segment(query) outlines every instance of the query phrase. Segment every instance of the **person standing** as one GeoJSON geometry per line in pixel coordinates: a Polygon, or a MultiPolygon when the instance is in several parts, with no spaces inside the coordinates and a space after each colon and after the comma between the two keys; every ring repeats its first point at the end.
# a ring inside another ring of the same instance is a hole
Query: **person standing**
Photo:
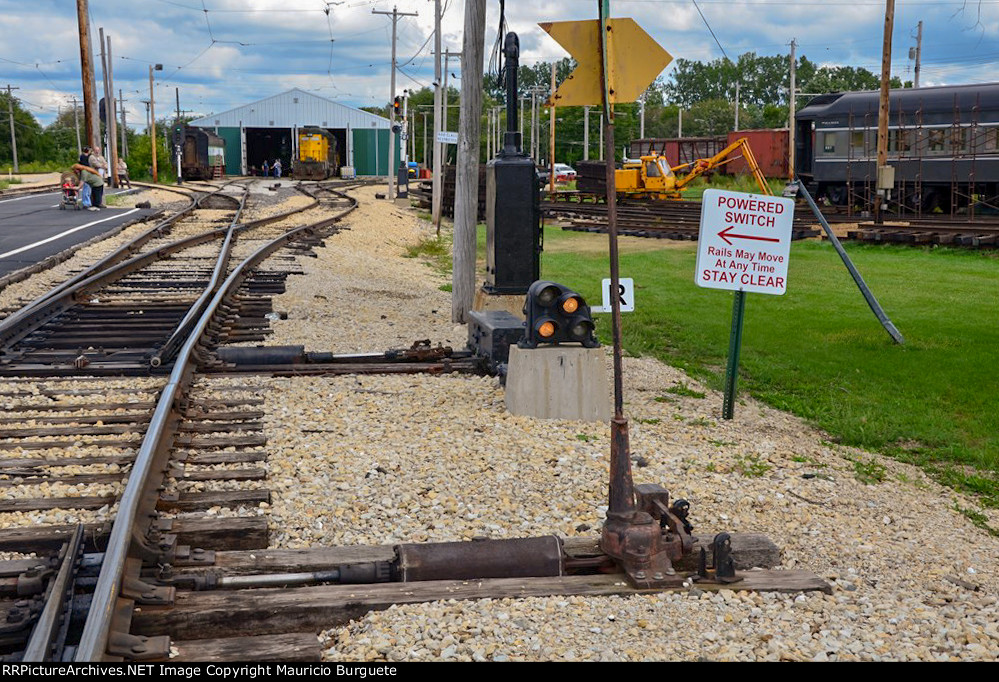
{"type": "MultiPolygon", "coordinates": [[[[89,184],[81,182],[79,190],[81,203],[86,208],[90,208],[92,204],[91,188],[89,184]]],[[[88,146],[84,146],[78,160],[79,165],[90,167],[90,162],[91,148],[88,146]]]]}
{"type": "MultiPolygon", "coordinates": [[[[98,208],[105,208],[103,201],[103,194],[104,180],[107,176],[108,166],[106,161],[98,150],[91,149],[88,159],[88,164],[82,164],[92,169],[95,169],[102,181],[99,194],[93,192],[92,204],[98,208]]],[[[91,191],[95,186],[91,184],[91,191]]]]}
{"type": "Polygon", "coordinates": [[[274,162],[273,169],[274,173],[274,177],[280,178],[282,173],[282,166],[280,158],[276,158],[274,162]]]}
{"type": "Polygon", "coordinates": [[[123,157],[119,157],[117,165],[117,172],[119,179],[119,184],[122,186],[126,186],[131,189],[130,179],[128,177],[128,167],[123,157]]]}
{"type": "Polygon", "coordinates": [[[268,163],[265,159],[262,164],[261,171],[263,177],[268,177],[270,173],[270,168],[268,163]]]}

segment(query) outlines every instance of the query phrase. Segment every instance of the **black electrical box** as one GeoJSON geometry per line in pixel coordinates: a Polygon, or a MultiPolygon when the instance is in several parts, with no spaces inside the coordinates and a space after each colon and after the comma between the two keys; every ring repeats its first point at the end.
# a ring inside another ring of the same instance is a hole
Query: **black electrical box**
{"type": "Polygon", "coordinates": [[[515,33],[506,33],[503,51],[507,61],[502,70],[505,74],[507,121],[507,130],[504,134],[502,151],[486,165],[486,216],[487,234],[486,279],[483,289],[489,294],[526,294],[532,283],[540,278],[540,256],[542,245],[540,210],[540,185],[534,162],[522,149],[521,134],[518,130],[518,100],[517,77],[519,61],[519,39],[515,33]]]}
{"type": "Polygon", "coordinates": [[[484,359],[492,373],[500,372],[500,366],[508,363],[510,346],[517,344],[525,335],[525,328],[522,320],[506,311],[472,311],[468,312],[468,345],[475,355],[484,359]]]}
{"type": "Polygon", "coordinates": [[[497,294],[525,294],[532,283],[540,278],[541,229],[540,224],[540,188],[537,174],[533,160],[525,154],[503,152],[500,156],[488,162],[486,172],[486,208],[487,254],[485,292],[497,294]]]}

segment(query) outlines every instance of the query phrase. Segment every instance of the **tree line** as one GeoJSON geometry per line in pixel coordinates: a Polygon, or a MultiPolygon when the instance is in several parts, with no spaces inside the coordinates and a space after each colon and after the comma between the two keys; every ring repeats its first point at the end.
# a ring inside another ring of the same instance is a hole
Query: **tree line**
{"type": "MultiPolygon", "coordinates": [[[[682,123],[683,137],[724,135],[735,128],[736,84],[739,90],[739,129],[786,127],[788,120],[789,59],[786,55],[761,56],[749,51],[732,60],[697,61],[677,58],[669,68],[668,76],[657,79],[645,93],[644,104],[628,103],[615,105],[616,138],[620,147],[640,137],[641,109],[644,105],[645,137],[677,137],[682,123]]],[[[13,106],[20,165],[48,164],[45,169],[70,165],[76,157],[76,141],[73,109],[67,106],[52,123],[44,127],[14,97],[13,106]]],[[[796,61],[796,82],[800,93],[796,106],[802,107],[812,95],[849,90],[874,90],[880,86],[880,77],[865,68],[849,66],[821,66],[802,55],[796,61]]],[[[554,154],[555,161],[573,164],[584,158],[584,111],[582,107],[565,107],[555,109],[557,133],[554,154]]],[[[414,161],[424,161],[424,138],[430,146],[433,138],[433,89],[426,87],[409,93],[408,110],[416,113],[411,134],[415,148],[414,161]]],[[[530,93],[550,90],[552,62],[541,62],[531,65],[521,65],[518,70],[519,98],[525,98],[523,128],[525,149],[530,141],[530,93]]],[[[480,159],[486,160],[486,109],[501,107],[501,130],[505,130],[505,89],[497,74],[487,74],[481,125],[480,159]]],[[[129,153],[127,160],[134,178],[144,177],[151,164],[151,149],[148,137],[129,128],[127,134],[129,153]]],[[[599,158],[600,107],[590,108],[589,159],[599,158]]],[[[12,158],[8,116],[0,116],[0,164],[9,165],[12,158]]],[[[457,131],[459,90],[449,85],[446,130],[457,131]]],[[[549,160],[549,110],[541,108],[540,115],[540,160],[549,160]]],[[[577,66],[569,57],[554,63],[556,86],[561,84],[577,66]]],[[[392,104],[361,108],[385,116],[392,104]]],[[[0,114],[7,112],[8,93],[0,91],[0,114]]],[[[157,141],[165,159],[169,158],[169,147],[162,138],[157,141]]],[[[899,78],[892,78],[891,87],[904,87],[899,78]]],[[[454,145],[446,146],[453,163],[454,145]]],[[[160,163],[160,169],[169,170],[169,163],[160,163]]],[[[538,99],[542,104],[547,94],[538,94],[538,99]]],[[[84,125],[80,108],[81,135],[84,125]]]]}

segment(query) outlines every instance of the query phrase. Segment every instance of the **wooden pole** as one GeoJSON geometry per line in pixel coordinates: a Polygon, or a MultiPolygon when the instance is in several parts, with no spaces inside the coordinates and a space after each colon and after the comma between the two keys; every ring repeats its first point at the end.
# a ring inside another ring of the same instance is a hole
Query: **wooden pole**
{"type": "Polygon", "coordinates": [[[77,149],[78,155],[82,153],[82,147],[80,134],[79,119],[79,114],[77,100],[75,95],[73,99],[74,113],[74,124],[75,128],[77,145],[77,149]]]}
{"type": "Polygon", "coordinates": [[[883,224],[883,192],[887,192],[887,187],[883,186],[882,174],[887,162],[887,140],[889,112],[889,95],[891,72],[891,42],[893,29],[894,7],[894,0],[886,0],[880,95],[878,125],[877,150],[877,191],[875,197],[875,224],[883,224]]]}
{"type": "Polygon", "coordinates": [[[920,20],[917,27],[917,43],[915,52],[915,56],[914,79],[913,84],[914,88],[919,88],[919,79],[921,67],[921,47],[923,22],[920,20]]]}
{"type": "Polygon", "coordinates": [[[464,18],[458,149],[456,175],[452,286],[452,322],[464,323],[473,303],[475,294],[476,230],[478,215],[478,201],[481,117],[483,96],[483,56],[484,52],[486,0],[466,0],[464,18]]]}
{"type": "Polygon", "coordinates": [[[8,101],[8,109],[13,159],[13,170],[16,174],[19,170],[16,141],[16,133],[13,110],[13,99],[12,90],[21,88],[14,88],[9,84],[7,85],[8,101]]]}
{"type": "Polygon", "coordinates": [[[584,141],[583,160],[589,160],[589,112],[590,106],[585,104],[584,109],[584,141]]]}
{"type": "Polygon", "coordinates": [[[97,109],[95,76],[90,37],[88,6],[87,0],[77,0],[78,25],[81,62],[81,74],[83,93],[85,133],[86,145],[95,148],[99,147],[99,115],[97,109]]]}

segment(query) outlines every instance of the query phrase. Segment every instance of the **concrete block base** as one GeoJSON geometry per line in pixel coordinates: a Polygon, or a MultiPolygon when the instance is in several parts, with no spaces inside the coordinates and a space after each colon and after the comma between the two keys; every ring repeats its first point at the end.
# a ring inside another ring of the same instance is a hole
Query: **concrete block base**
{"type": "Polygon", "coordinates": [[[526,297],[526,294],[515,294],[511,295],[501,294],[490,294],[480,287],[476,293],[472,308],[473,310],[484,311],[506,311],[522,320],[524,319],[524,315],[523,310],[526,297]]]}
{"type": "Polygon", "coordinates": [[[573,346],[544,346],[534,349],[523,349],[513,345],[510,350],[505,399],[507,410],[513,414],[535,417],[607,422],[611,419],[610,386],[602,349],[573,346]]]}

